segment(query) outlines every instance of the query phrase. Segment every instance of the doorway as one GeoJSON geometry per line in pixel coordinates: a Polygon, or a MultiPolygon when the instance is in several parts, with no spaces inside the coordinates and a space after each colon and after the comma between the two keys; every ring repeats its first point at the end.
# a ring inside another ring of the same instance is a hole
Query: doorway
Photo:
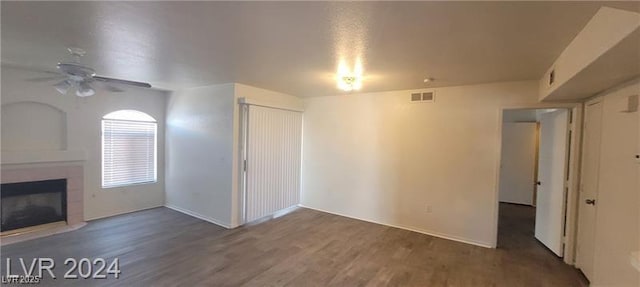
{"type": "Polygon", "coordinates": [[[527,244],[541,244],[559,257],[563,257],[566,226],[566,219],[571,132],[570,126],[571,110],[564,109],[508,109],[503,111],[501,154],[498,193],[499,206],[498,227],[498,247],[512,249],[527,248],[527,244]]]}

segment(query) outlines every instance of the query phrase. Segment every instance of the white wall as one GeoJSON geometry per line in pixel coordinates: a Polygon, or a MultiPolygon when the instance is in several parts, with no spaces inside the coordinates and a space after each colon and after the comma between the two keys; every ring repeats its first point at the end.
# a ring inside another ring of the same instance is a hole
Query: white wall
{"type": "Polygon", "coordinates": [[[499,183],[499,201],[503,202],[533,205],[534,188],[533,186],[535,171],[535,161],[537,145],[537,134],[536,123],[538,120],[538,113],[545,110],[531,109],[513,109],[503,111],[503,117],[501,153],[501,169],[499,183]]]}
{"type": "Polygon", "coordinates": [[[239,97],[257,100],[271,106],[290,107],[303,106],[297,97],[240,84],[231,84],[203,87],[178,91],[171,96],[167,106],[166,169],[167,177],[166,192],[167,196],[166,205],[175,209],[226,227],[232,228],[240,225],[240,188],[239,184],[240,170],[240,121],[241,115],[238,102],[239,97]]]}
{"type": "MultiPolygon", "coordinates": [[[[2,66],[1,102],[3,106],[19,102],[33,102],[46,104],[62,111],[66,118],[66,123],[62,129],[55,125],[58,135],[39,135],[57,140],[62,137],[62,143],[53,145],[56,149],[81,150],[86,151],[87,159],[84,164],[84,186],[85,190],[84,201],[84,215],[87,220],[160,206],[164,203],[164,141],[158,140],[158,183],[106,189],[101,189],[101,154],[100,129],[102,116],[113,111],[123,109],[133,109],[145,112],[154,117],[158,122],[158,138],[163,139],[166,98],[166,93],[161,91],[126,87],[127,92],[119,93],[98,92],[95,96],[81,99],[73,95],[62,95],[53,89],[51,82],[31,82],[25,80],[44,76],[43,74],[2,66]]],[[[16,139],[23,141],[23,145],[34,149],[51,148],[34,141],[42,140],[38,136],[32,137],[19,135],[15,129],[2,129],[2,147],[5,143],[14,150],[19,144],[16,139]]],[[[34,122],[43,122],[49,118],[49,113],[42,112],[36,105],[31,105],[26,108],[31,110],[24,113],[24,127],[34,122]]],[[[10,121],[15,122],[17,115],[12,115],[10,121]]],[[[51,122],[42,124],[52,127],[51,122]]],[[[3,122],[3,128],[8,126],[3,122]]]]}
{"type": "Polygon", "coordinates": [[[234,85],[229,83],[224,85],[203,87],[178,91],[172,94],[167,106],[166,151],[166,202],[167,206],[226,227],[231,227],[231,216],[233,208],[232,193],[233,180],[234,148],[233,132],[234,124],[234,85]]]}
{"type": "Polygon", "coordinates": [[[640,123],[640,112],[628,113],[620,112],[626,109],[627,96],[640,94],[640,82],[613,90],[603,97],[603,108],[599,186],[596,204],[597,210],[594,263],[594,277],[591,282],[593,286],[640,286],[640,271],[634,269],[630,263],[631,252],[637,252],[640,248],[640,188],[638,180],[640,166],[633,157],[639,152],[638,146],[640,123]]]}
{"type": "Polygon", "coordinates": [[[6,135],[2,140],[1,150],[13,152],[20,151],[45,150],[55,150],[62,151],[67,149],[66,144],[66,129],[67,125],[66,112],[52,106],[38,102],[15,102],[2,105],[2,134],[6,135]],[[26,116],[32,114],[36,116],[26,116]]]}
{"type": "Polygon", "coordinates": [[[501,107],[536,105],[538,89],[537,82],[511,82],[436,89],[436,102],[431,104],[409,103],[409,91],[345,95],[305,99],[302,204],[309,207],[385,224],[393,225],[485,246],[493,246],[495,242],[495,226],[497,170],[497,161],[500,150],[499,134],[501,122],[501,107]]]}
{"type": "Polygon", "coordinates": [[[499,201],[503,202],[529,205],[533,205],[535,174],[538,136],[537,135],[537,123],[533,122],[504,122],[502,128],[501,160],[500,169],[499,194],[499,201]]]}
{"type": "Polygon", "coordinates": [[[508,122],[538,122],[537,111],[539,110],[533,109],[515,109],[513,110],[505,110],[503,113],[503,122],[507,123],[508,122]]]}

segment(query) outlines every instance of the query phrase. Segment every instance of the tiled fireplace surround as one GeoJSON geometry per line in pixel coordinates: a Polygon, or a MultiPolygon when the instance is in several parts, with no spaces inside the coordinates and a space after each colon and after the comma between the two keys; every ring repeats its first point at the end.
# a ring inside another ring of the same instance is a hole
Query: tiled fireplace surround
{"type": "Polygon", "coordinates": [[[55,165],[50,165],[44,166],[35,165],[31,166],[27,165],[18,167],[2,166],[1,179],[1,183],[13,183],[59,179],[67,179],[67,226],[27,233],[7,236],[3,236],[2,241],[3,245],[30,239],[35,237],[39,237],[72,230],[84,226],[84,201],[83,203],[84,188],[83,165],[71,165],[67,164],[55,165]]]}

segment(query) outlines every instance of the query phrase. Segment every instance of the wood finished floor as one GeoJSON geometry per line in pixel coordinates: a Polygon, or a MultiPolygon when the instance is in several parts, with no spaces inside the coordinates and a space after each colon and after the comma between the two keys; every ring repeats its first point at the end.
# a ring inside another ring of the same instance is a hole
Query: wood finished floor
{"type": "MultiPolygon", "coordinates": [[[[5,257],[16,258],[50,257],[56,259],[56,275],[62,276],[62,262],[66,257],[83,258],[119,258],[122,272],[119,280],[45,280],[39,285],[50,286],[583,286],[579,276],[573,268],[565,264],[533,239],[533,208],[502,204],[500,208],[500,249],[489,249],[437,238],[417,233],[305,209],[301,209],[282,217],[256,225],[230,230],[190,217],[166,208],[159,208],[93,221],[80,230],[2,247],[2,268],[4,274],[5,257]]],[[[12,263],[14,271],[20,266],[12,263]]]]}

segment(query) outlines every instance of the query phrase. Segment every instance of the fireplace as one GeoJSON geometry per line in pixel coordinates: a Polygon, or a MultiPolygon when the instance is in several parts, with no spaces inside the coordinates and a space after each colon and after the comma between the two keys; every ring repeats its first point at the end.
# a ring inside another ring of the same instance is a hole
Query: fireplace
{"type": "Polygon", "coordinates": [[[1,218],[0,216],[1,226],[0,231],[4,232],[22,228],[56,222],[67,221],[67,179],[53,179],[49,180],[9,183],[2,183],[0,190],[1,204],[0,208],[1,218]]]}
{"type": "MultiPolygon", "coordinates": [[[[65,161],[56,156],[53,162],[14,163],[16,164],[6,163],[7,159],[3,152],[0,182],[0,218],[1,224],[0,231],[0,246],[74,230],[85,226],[84,215],[84,184],[83,165],[81,161],[65,161]],[[23,227],[21,226],[38,225],[31,227],[23,227]]],[[[40,156],[32,160],[41,160],[47,156],[40,156]]]]}

